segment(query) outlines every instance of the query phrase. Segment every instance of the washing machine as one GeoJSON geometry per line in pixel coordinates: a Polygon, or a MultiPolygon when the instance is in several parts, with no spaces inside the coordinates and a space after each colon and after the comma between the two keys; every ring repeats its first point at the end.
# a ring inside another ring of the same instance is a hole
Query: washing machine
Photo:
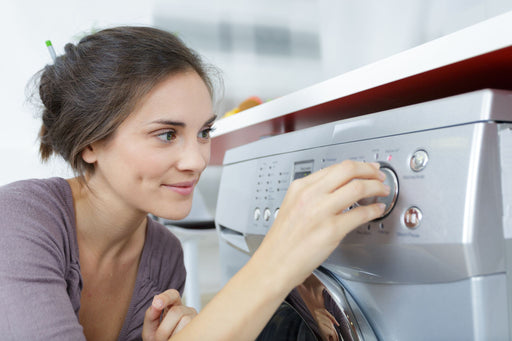
{"type": "Polygon", "coordinates": [[[291,292],[260,335],[258,340],[511,340],[512,330],[512,93],[504,90],[483,89],[473,92],[325,124],[264,139],[226,151],[218,195],[215,225],[221,242],[224,267],[233,273],[253,254],[272,225],[288,187],[293,180],[347,159],[368,162],[379,162],[392,191],[388,197],[369,198],[356,203],[352,207],[378,201],[386,203],[386,213],[380,218],[358,227],[346,236],[332,254],[306,281],[291,292]]]}

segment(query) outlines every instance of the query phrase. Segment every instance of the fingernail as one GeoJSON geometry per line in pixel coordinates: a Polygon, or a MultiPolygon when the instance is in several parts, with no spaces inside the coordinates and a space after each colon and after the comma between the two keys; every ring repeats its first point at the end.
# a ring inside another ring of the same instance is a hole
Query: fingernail
{"type": "Polygon", "coordinates": [[[388,193],[389,194],[391,189],[389,185],[384,184],[384,186],[386,193],[388,193]]]}
{"type": "Polygon", "coordinates": [[[380,169],[380,163],[376,162],[371,162],[370,164],[377,169],[380,169]]]}
{"type": "Polygon", "coordinates": [[[382,212],[384,212],[386,208],[386,204],[383,203],[379,203],[378,205],[382,212]]]}
{"type": "Polygon", "coordinates": [[[379,171],[379,177],[381,181],[382,179],[382,181],[386,179],[386,174],[381,171],[379,171]]]}
{"type": "Polygon", "coordinates": [[[162,309],[163,307],[163,301],[157,297],[154,297],[152,304],[153,306],[154,307],[158,309],[162,309]]]}

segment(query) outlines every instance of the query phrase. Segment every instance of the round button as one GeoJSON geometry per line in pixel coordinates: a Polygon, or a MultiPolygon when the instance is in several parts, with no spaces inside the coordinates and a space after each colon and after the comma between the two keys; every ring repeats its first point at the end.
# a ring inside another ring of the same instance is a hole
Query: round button
{"type": "Polygon", "coordinates": [[[416,207],[409,207],[405,212],[403,217],[403,221],[406,227],[410,229],[415,229],[420,226],[423,217],[420,209],[416,207]]]}
{"type": "Polygon", "coordinates": [[[380,197],[378,196],[367,198],[362,199],[357,202],[358,205],[367,205],[375,203],[384,203],[386,206],[385,210],[383,214],[380,218],[383,218],[390,214],[396,203],[398,196],[399,188],[398,179],[395,173],[389,166],[384,165],[379,169],[387,176],[383,183],[390,187],[390,193],[385,197],[380,197]]]}
{"type": "Polygon", "coordinates": [[[258,208],[257,207],[254,211],[254,215],[253,217],[255,221],[259,220],[259,219],[261,216],[261,210],[258,208]]]}
{"type": "Polygon", "coordinates": [[[410,161],[410,167],[413,171],[418,172],[422,171],[427,165],[429,161],[429,157],[428,153],[424,150],[418,150],[411,156],[410,161]]]}
{"type": "Polygon", "coordinates": [[[265,221],[269,221],[270,217],[271,217],[271,213],[270,209],[267,208],[264,210],[263,217],[265,221]]]}
{"type": "Polygon", "coordinates": [[[274,212],[274,219],[276,219],[279,213],[279,208],[277,208],[274,212]]]}

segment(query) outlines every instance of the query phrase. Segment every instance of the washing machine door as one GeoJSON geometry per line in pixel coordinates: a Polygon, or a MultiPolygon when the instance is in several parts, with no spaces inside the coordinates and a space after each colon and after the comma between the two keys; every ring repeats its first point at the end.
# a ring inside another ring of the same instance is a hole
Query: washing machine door
{"type": "Polygon", "coordinates": [[[302,284],[294,289],[276,311],[269,322],[259,336],[256,341],[292,341],[314,341],[318,340],[339,341],[360,341],[377,340],[376,336],[355,300],[331,272],[324,268],[319,268],[302,284]]]}

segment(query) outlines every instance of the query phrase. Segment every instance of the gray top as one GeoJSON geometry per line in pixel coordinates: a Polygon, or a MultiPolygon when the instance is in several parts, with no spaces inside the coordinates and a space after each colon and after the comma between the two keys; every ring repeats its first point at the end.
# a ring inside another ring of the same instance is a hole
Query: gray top
{"type": "MultiPolygon", "coordinates": [[[[0,333],[2,340],[85,340],[82,327],[79,323],[78,318],[82,285],[75,221],[75,215],[71,190],[66,180],[61,178],[41,179],[19,181],[0,187],[0,333]]],[[[140,340],[145,311],[151,303],[153,296],[171,288],[177,289],[182,294],[186,277],[181,246],[178,239],[166,228],[148,217],[147,231],[132,298],[120,335],[118,340],[140,340]]]]}

